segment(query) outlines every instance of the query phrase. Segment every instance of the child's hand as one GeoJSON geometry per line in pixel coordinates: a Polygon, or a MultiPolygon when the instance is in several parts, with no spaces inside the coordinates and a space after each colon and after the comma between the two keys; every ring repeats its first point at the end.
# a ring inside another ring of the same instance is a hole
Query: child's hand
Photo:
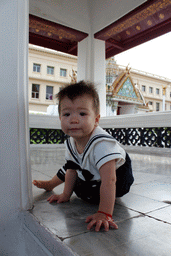
{"type": "Polygon", "coordinates": [[[104,225],[105,231],[108,231],[110,226],[114,228],[114,229],[118,229],[118,226],[117,225],[112,218],[109,217],[104,214],[100,213],[96,213],[92,215],[87,217],[86,222],[86,223],[90,222],[87,227],[88,230],[90,230],[95,224],[96,228],[95,226],[95,231],[99,231],[102,225],[103,227],[104,225]]]}
{"type": "Polygon", "coordinates": [[[63,193],[59,195],[53,195],[48,198],[47,201],[49,201],[49,203],[55,202],[60,203],[66,202],[70,200],[70,196],[67,195],[63,193]]]}

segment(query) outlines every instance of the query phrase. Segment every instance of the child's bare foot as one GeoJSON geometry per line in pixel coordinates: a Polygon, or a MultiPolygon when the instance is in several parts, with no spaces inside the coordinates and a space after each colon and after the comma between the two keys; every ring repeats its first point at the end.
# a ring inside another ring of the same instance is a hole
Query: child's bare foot
{"type": "Polygon", "coordinates": [[[38,187],[39,188],[45,189],[47,191],[52,191],[54,187],[52,183],[51,185],[51,181],[47,181],[37,180],[33,180],[32,184],[33,182],[33,186],[34,185],[38,187]]]}

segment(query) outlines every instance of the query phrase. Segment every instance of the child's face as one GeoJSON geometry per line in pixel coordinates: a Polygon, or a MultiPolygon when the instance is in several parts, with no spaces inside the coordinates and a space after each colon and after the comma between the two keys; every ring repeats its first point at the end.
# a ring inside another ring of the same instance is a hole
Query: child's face
{"type": "Polygon", "coordinates": [[[93,107],[93,102],[92,98],[87,95],[83,95],[83,96],[78,97],[72,101],[67,97],[64,98],[61,102],[61,109],[60,113],[61,127],[64,133],[72,137],[78,142],[84,141],[84,143],[88,141],[95,127],[98,125],[99,121],[100,115],[95,113],[95,111],[93,107]]]}

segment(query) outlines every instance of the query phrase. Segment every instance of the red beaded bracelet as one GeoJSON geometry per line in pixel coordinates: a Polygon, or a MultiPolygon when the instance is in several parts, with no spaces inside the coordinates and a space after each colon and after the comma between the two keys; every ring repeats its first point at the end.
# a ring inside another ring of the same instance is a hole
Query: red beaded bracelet
{"type": "Polygon", "coordinates": [[[108,217],[112,218],[112,215],[104,212],[102,211],[98,211],[98,213],[100,213],[104,214],[108,217]]]}

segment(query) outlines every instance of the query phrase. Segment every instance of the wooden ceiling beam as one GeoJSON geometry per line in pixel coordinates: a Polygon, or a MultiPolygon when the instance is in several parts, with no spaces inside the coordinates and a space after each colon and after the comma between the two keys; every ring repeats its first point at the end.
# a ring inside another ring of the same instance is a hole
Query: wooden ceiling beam
{"type": "Polygon", "coordinates": [[[112,45],[116,48],[122,50],[124,50],[124,45],[120,42],[119,42],[112,38],[108,38],[110,39],[106,40],[106,43],[108,43],[112,45]]]}

